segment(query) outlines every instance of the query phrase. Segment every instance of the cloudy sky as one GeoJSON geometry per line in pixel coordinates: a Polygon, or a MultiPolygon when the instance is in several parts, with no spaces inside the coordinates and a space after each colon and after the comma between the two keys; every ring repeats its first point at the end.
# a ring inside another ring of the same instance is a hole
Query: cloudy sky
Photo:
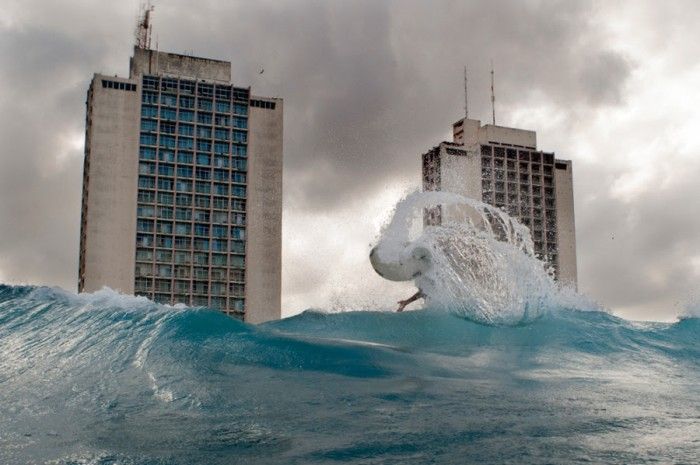
{"type": "MultiPolygon", "coordinates": [[[[234,83],[253,86],[254,93],[285,98],[284,311],[287,315],[309,308],[341,309],[387,306],[411,293],[410,286],[389,284],[372,273],[366,254],[397,199],[419,186],[419,154],[442,140],[449,140],[451,125],[463,112],[463,65],[470,68],[470,115],[487,121],[490,114],[488,87],[490,60],[495,61],[498,124],[537,130],[539,147],[574,161],[574,171],[580,290],[625,318],[672,320],[697,287],[700,275],[700,28],[700,10],[695,1],[460,1],[376,0],[302,1],[156,0],[154,37],[160,49],[233,61],[234,83]]],[[[85,93],[93,72],[127,75],[138,1],[79,1],[0,0],[0,282],[58,285],[76,290],[85,93]]]]}

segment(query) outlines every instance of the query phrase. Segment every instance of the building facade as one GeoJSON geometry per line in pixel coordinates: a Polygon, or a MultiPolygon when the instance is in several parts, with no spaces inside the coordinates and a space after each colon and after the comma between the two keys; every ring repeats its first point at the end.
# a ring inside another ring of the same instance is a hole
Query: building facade
{"type": "MultiPolygon", "coordinates": [[[[482,125],[479,120],[463,119],[453,124],[453,142],[444,142],[422,155],[423,189],[449,191],[479,200],[502,209],[530,228],[537,256],[547,262],[553,269],[558,280],[564,284],[577,287],[576,245],[571,161],[556,159],[553,153],[544,152],[537,149],[536,132],[493,125],[482,125]]],[[[438,207],[426,211],[425,224],[434,225],[458,215],[458,211],[438,207]]]]}
{"type": "Polygon", "coordinates": [[[79,269],[79,291],[91,292],[106,286],[124,293],[145,296],[159,302],[218,308],[231,315],[255,323],[276,319],[281,317],[281,253],[283,100],[251,96],[250,89],[231,85],[231,63],[135,47],[128,79],[95,74],[88,90],[79,269]]]}

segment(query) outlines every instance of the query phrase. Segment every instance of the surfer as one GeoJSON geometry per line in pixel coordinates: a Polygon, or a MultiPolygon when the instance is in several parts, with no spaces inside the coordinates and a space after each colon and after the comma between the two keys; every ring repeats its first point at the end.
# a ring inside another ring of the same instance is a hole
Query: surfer
{"type": "Polygon", "coordinates": [[[425,294],[419,289],[415,294],[407,299],[396,302],[400,305],[399,306],[396,312],[402,312],[405,308],[406,306],[415,301],[422,298],[425,298],[425,294]]]}

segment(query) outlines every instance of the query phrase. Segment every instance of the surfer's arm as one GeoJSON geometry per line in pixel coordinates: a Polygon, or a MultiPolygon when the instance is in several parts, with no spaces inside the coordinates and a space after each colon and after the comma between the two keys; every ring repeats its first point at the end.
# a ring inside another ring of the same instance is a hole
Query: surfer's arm
{"type": "Polygon", "coordinates": [[[397,310],[399,312],[403,311],[406,306],[415,301],[421,298],[425,297],[425,296],[422,291],[418,290],[414,295],[407,299],[406,300],[398,301],[399,307],[397,310]]]}

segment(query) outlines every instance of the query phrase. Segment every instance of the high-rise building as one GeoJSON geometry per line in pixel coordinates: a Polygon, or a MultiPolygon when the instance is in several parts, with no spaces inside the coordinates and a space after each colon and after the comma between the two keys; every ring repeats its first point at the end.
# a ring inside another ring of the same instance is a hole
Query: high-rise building
{"type": "MultiPolygon", "coordinates": [[[[453,142],[442,142],[422,156],[423,190],[441,190],[455,193],[479,200],[502,209],[530,228],[536,254],[551,265],[558,280],[567,285],[577,286],[577,271],[572,172],[571,161],[555,159],[554,154],[538,150],[535,131],[524,130],[487,124],[482,126],[480,120],[462,119],[453,124],[453,142]]],[[[461,213],[451,208],[437,207],[426,211],[425,224],[437,224],[461,213]]]]}
{"type": "Polygon", "coordinates": [[[79,268],[79,291],[94,291],[105,286],[130,294],[143,295],[160,302],[212,307],[254,323],[280,318],[281,266],[282,162],[283,100],[251,96],[250,89],[231,85],[231,62],[155,51],[137,46],[131,59],[129,78],[95,74],[88,89],[79,268]]]}

